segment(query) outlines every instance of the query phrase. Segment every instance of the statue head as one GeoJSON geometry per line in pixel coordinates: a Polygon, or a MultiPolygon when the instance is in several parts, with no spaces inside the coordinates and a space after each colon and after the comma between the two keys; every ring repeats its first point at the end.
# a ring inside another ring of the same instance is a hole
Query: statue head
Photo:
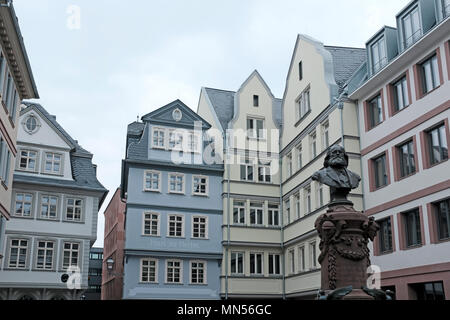
{"type": "Polygon", "coordinates": [[[324,166],[325,168],[332,167],[347,167],[348,165],[349,158],[343,147],[339,145],[335,145],[328,149],[326,157],[324,161],[324,166]]]}

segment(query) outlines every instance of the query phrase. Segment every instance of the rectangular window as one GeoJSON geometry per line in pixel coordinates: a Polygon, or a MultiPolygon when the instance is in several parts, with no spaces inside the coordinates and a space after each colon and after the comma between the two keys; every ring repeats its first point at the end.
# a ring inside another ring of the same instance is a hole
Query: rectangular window
{"type": "Polygon", "coordinates": [[[232,252],[231,255],[231,274],[244,274],[244,253],[242,252],[232,252]]]}
{"type": "Polygon", "coordinates": [[[183,132],[182,132],[179,130],[173,130],[169,132],[169,149],[172,150],[182,150],[183,148],[183,132]]]}
{"type": "Polygon", "coordinates": [[[418,7],[416,7],[402,18],[402,22],[404,41],[404,48],[407,48],[417,41],[421,37],[422,31],[421,31],[419,15],[418,7]]]}
{"type": "Polygon", "coordinates": [[[305,252],[305,248],[306,247],[302,246],[300,247],[299,248],[299,252],[298,250],[299,256],[299,271],[305,271],[306,269],[305,252]]]}
{"type": "Polygon", "coordinates": [[[183,194],[185,189],[184,186],[184,174],[170,173],[169,176],[169,193],[174,193],[183,194]]]}
{"type": "Polygon", "coordinates": [[[434,204],[435,211],[436,215],[438,235],[438,239],[441,240],[446,240],[450,238],[450,199],[448,199],[434,204]]]}
{"type": "Polygon", "coordinates": [[[247,121],[247,127],[248,137],[252,138],[265,139],[264,121],[263,119],[248,118],[247,121]]]}
{"type": "Polygon", "coordinates": [[[142,283],[157,283],[158,281],[158,260],[156,259],[149,259],[145,258],[147,259],[141,259],[141,274],[140,278],[142,283]]]}
{"type": "Polygon", "coordinates": [[[289,273],[291,274],[295,274],[295,251],[293,250],[289,250],[289,256],[288,254],[289,260],[289,273]]]}
{"type": "Polygon", "coordinates": [[[279,226],[279,205],[277,204],[269,204],[268,207],[268,222],[269,226],[279,226]]]}
{"type": "Polygon", "coordinates": [[[327,121],[323,123],[321,127],[322,127],[322,149],[325,150],[329,147],[329,122],[327,121]]]}
{"type": "Polygon", "coordinates": [[[285,209],[286,223],[287,224],[289,224],[291,221],[291,216],[290,203],[290,199],[289,199],[285,201],[285,206],[284,204],[285,209]]]}
{"type": "Polygon", "coordinates": [[[196,195],[208,195],[208,177],[204,176],[193,176],[193,194],[196,195]]]}
{"type": "Polygon", "coordinates": [[[281,264],[280,255],[278,254],[269,254],[269,275],[280,275],[281,273],[281,264]]]}
{"type": "Polygon", "coordinates": [[[241,180],[246,181],[253,181],[254,179],[254,173],[253,175],[254,170],[254,166],[251,160],[247,159],[246,158],[243,164],[241,164],[240,169],[241,180]]]}
{"type": "Polygon", "coordinates": [[[371,47],[372,61],[372,67],[373,73],[376,73],[384,67],[387,63],[387,58],[385,44],[385,39],[386,38],[382,37],[374,43],[371,47]]]}
{"type": "Polygon", "coordinates": [[[297,120],[299,120],[306,116],[307,113],[311,110],[310,105],[310,90],[309,88],[304,91],[296,101],[297,105],[297,120]]]}
{"type": "Polygon", "coordinates": [[[0,177],[3,181],[6,186],[8,186],[8,184],[10,173],[9,171],[11,158],[11,153],[5,140],[0,136],[0,177]]]}
{"type": "Polygon", "coordinates": [[[450,0],[442,0],[442,4],[443,14],[444,18],[445,18],[450,15],[450,0]]]}
{"type": "Polygon", "coordinates": [[[311,192],[311,188],[310,186],[304,189],[305,196],[305,212],[306,214],[310,214],[312,211],[312,205],[311,192]]]}
{"type": "Polygon", "coordinates": [[[253,225],[263,225],[263,203],[257,203],[253,202],[251,203],[250,204],[250,224],[253,225]]]}
{"type": "Polygon", "coordinates": [[[56,174],[60,174],[61,172],[62,157],[61,154],[51,153],[45,153],[45,163],[44,172],[47,173],[56,174]]]}
{"type": "Polygon", "coordinates": [[[299,64],[299,80],[301,81],[303,78],[303,72],[302,65],[302,61],[300,61],[299,64]]]}
{"type": "Polygon", "coordinates": [[[258,182],[262,182],[269,183],[271,182],[271,167],[270,163],[265,163],[259,162],[258,169],[258,182]]]}
{"type": "Polygon", "coordinates": [[[168,236],[171,237],[184,237],[184,216],[180,215],[168,215],[168,236]]]}
{"type": "Polygon", "coordinates": [[[437,54],[428,59],[420,65],[420,71],[422,83],[422,89],[423,95],[437,88],[440,84],[439,71],[438,67],[437,54]]]}
{"type": "Polygon", "coordinates": [[[36,269],[48,270],[52,270],[53,268],[53,262],[54,254],[55,242],[51,241],[39,241],[38,243],[37,254],[36,269]]]}
{"type": "Polygon", "coordinates": [[[8,112],[11,113],[11,104],[13,99],[14,89],[14,82],[13,78],[9,72],[8,72],[7,76],[7,80],[5,96],[5,102],[8,112]]]}
{"type": "Polygon", "coordinates": [[[378,95],[378,96],[368,102],[368,107],[370,122],[370,127],[373,128],[382,122],[383,120],[382,102],[381,95],[378,95]]]}
{"type": "Polygon", "coordinates": [[[245,224],[245,202],[243,201],[236,201],[236,199],[233,203],[233,223],[236,224],[245,224]]]}
{"type": "Polygon", "coordinates": [[[250,253],[250,274],[255,275],[262,275],[263,273],[263,254],[261,253],[250,253]]]}
{"type": "Polygon", "coordinates": [[[149,236],[159,236],[160,234],[160,230],[159,226],[160,222],[160,215],[157,213],[146,213],[148,212],[144,213],[144,230],[143,234],[149,236]]]}
{"type": "Polygon", "coordinates": [[[303,167],[302,160],[302,145],[301,143],[296,147],[297,155],[297,169],[299,170],[303,167]]]}
{"type": "Polygon", "coordinates": [[[46,195],[42,195],[41,198],[40,218],[43,219],[56,219],[58,214],[57,213],[58,197],[56,196],[46,195]]]}
{"type": "Polygon", "coordinates": [[[375,186],[377,189],[387,185],[388,183],[388,178],[386,164],[386,154],[384,154],[372,160],[373,162],[373,166],[375,181],[375,186]]]}
{"type": "Polygon", "coordinates": [[[419,209],[415,209],[408,212],[403,213],[403,215],[406,239],[406,243],[407,247],[417,246],[422,244],[421,233],[421,229],[420,214],[419,209]]]}
{"type": "Polygon", "coordinates": [[[310,138],[310,144],[311,160],[315,159],[317,155],[317,145],[316,132],[314,132],[309,136],[310,138]]]}
{"type": "Polygon", "coordinates": [[[208,217],[202,216],[193,216],[192,219],[192,238],[197,239],[207,239],[208,237],[208,217]]]}
{"type": "Polygon", "coordinates": [[[66,220],[73,221],[81,221],[82,213],[83,201],[82,199],[74,198],[67,198],[66,203],[66,220]]]}
{"type": "Polygon", "coordinates": [[[182,283],[182,262],[178,260],[167,260],[167,273],[166,271],[167,279],[167,283],[182,283]]]}
{"type": "Polygon", "coordinates": [[[31,217],[32,209],[33,195],[28,193],[16,193],[15,200],[15,205],[14,216],[27,217],[31,217]]]}
{"type": "Polygon", "coordinates": [[[32,171],[37,171],[37,165],[36,167],[38,153],[35,151],[25,150],[21,150],[20,153],[19,167],[21,170],[32,171]]]}
{"type": "Polygon", "coordinates": [[[3,52],[1,52],[0,55],[0,93],[3,93],[4,89],[5,78],[4,78],[6,66],[7,64],[6,60],[3,54],[3,52]]]}
{"type": "Polygon", "coordinates": [[[80,254],[79,249],[79,244],[77,243],[68,242],[64,242],[63,247],[63,269],[67,269],[72,266],[78,267],[79,263],[79,258],[80,254]]]}
{"type": "Polygon", "coordinates": [[[417,297],[417,300],[426,300],[439,301],[443,301],[446,299],[444,291],[443,282],[431,282],[427,283],[422,283],[414,284],[410,285],[411,287],[414,291],[417,297]]]}
{"type": "Polygon", "coordinates": [[[397,151],[399,156],[400,168],[400,173],[401,177],[405,177],[410,175],[416,172],[416,169],[415,158],[413,140],[411,140],[397,147],[397,151]]]}
{"type": "Polygon", "coordinates": [[[287,177],[291,177],[293,173],[292,155],[290,152],[286,157],[287,174],[287,177]]]}
{"type": "Polygon", "coordinates": [[[199,140],[200,142],[201,138],[197,133],[190,133],[188,136],[188,150],[191,152],[201,153],[200,147],[199,140]]]}
{"type": "Polygon", "coordinates": [[[395,83],[393,84],[394,100],[394,105],[395,111],[399,111],[403,109],[409,105],[408,91],[407,82],[406,76],[405,76],[395,83]]]}
{"type": "Polygon", "coordinates": [[[380,253],[384,253],[393,251],[392,238],[392,231],[391,220],[392,219],[388,218],[378,222],[379,226],[380,226],[379,237],[380,253]]]}
{"type": "Polygon", "coordinates": [[[295,209],[296,217],[298,220],[301,216],[301,210],[300,194],[298,193],[294,195],[294,199],[295,209]]]}
{"type": "Polygon", "coordinates": [[[444,124],[431,130],[427,132],[429,149],[430,161],[431,165],[433,165],[444,161],[448,159],[448,144],[446,132],[446,128],[444,124]]]}
{"type": "Polygon", "coordinates": [[[144,189],[145,191],[149,191],[160,192],[161,188],[161,173],[156,171],[145,171],[144,176],[144,189]]]}
{"type": "Polygon", "coordinates": [[[153,128],[153,148],[164,149],[165,147],[165,129],[155,128],[153,128]]]}
{"type": "Polygon", "coordinates": [[[254,95],[253,98],[253,105],[254,107],[258,107],[259,105],[259,97],[258,95],[254,95]]]}
{"type": "Polygon", "coordinates": [[[206,262],[204,261],[191,261],[191,283],[194,284],[206,284],[206,278],[207,280],[206,271],[206,262]]]}
{"type": "Polygon", "coordinates": [[[8,267],[10,268],[19,269],[24,269],[26,268],[27,260],[28,244],[28,240],[18,239],[11,239],[10,242],[10,251],[8,267]]]}
{"type": "Polygon", "coordinates": [[[317,183],[316,186],[316,196],[317,208],[321,208],[324,204],[323,193],[323,184],[319,183],[317,183]]]}
{"type": "Polygon", "coordinates": [[[315,241],[310,243],[310,269],[316,269],[317,267],[316,247],[316,242],[315,241]]]}

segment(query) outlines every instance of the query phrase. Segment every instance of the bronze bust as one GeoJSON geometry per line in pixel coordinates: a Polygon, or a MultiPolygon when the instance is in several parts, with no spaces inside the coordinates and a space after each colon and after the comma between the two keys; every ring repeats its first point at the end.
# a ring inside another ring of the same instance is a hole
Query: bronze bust
{"type": "Polygon", "coordinates": [[[361,179],[359,175],[347,169],[348,165],[348,156],[343,147],[339,145],[335,145],[328,149],[324,164],[324,169],[316,172],[312,175],[312,179],[328,186],[331,188],[331,201],[330,205],[337,204],[350,204],[352,203],[346,199],[351,190],[357,188],[361,179]]]}

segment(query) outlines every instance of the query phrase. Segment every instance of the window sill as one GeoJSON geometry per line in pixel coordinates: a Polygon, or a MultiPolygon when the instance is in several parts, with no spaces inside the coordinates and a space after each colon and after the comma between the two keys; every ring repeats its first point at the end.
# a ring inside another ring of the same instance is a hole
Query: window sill
{"type": "Polygon", "coordinates": [[[181,282],[182,283],[167,282],[163,283],[166,285],[171,285],[182,286],[185,284],[181,282]]]}
{"type": "Polygon", "coordinates": [[[175,239],[186,239],[186,237],[184,236],[179,237],[175,236],[171,236],[167,235],[166,238],[175,239]]]}
{"type": "Polygon", "coordinates": [[[50,222],[60,222],[60,219],[58,217],[54,218],[47,218],[37,217],[36,220],[50,222]]]}
{"type": "Polygon", "coordinates": [[[442,161],[429,166],[426,168],[424,168],[424,170],[433,168],[440,165],[441,164],[442,164],[448,161],[448,159],[446,159],[442,161]]]}
{"type": "Polygon", "coordinates": [[[161,190],[156,190],[144,189],[143,192],[159,193],[161,193],[161,190]]]}
{"type": "Polygon", "coordinates": [[[174,195],[185,195],[185,193],[183,192],[178,192],[170,191],[167,193],[174,195]]]}
{"type": "Polygon", "coordinates": [[[4,99],[1,99],[1,103],[6,114],[9,115],[9,112],[4,101],[2,100],[4,99]]]}
{"type": "Polygon", "coordinates": [[[62,222],[68,223],[79,224],[81,224],[79,225],[86,223],[83,221],[77,221],[67,220],[63,219],[62,222]]]}
{"type": "Polygon", "coordinates": [[[393,117],[398,114],[405,110],[406,109],[411,105],[411,103],[401,109],[399,110],[393,110],[391,117],[393,117]]]}
{"type": "Polygon", "coordinates": [[[374,129],[378,127],[385,122],[383,121],[382,121],[377,124],[373,126],[368,128],[366,131],[367,132],[369,132],[374,129]]]}
{"type": "Polygon", "coordinates": [[[294,125],[296,127],[298,127],[303,120],[311,113],[311,108],[309,111],[298,120],[297,121],[294,125]]]}
{"type": "Polygon", "coordinates": [[[35,272],[45,272],[49,273],[56,272],[56,269],[52,268],[54,269],[44,269],[32,268],[32,271],[35,272]]]}
{"type": "Polygon", "coordinates": [[[371,190],[371,192],[375,192],[385,188],[390,185],[389,183],[387,184],[379,187],[375,187],[374,185],[373,190],[371,190]]]}
{"type": "Polygon", "coordinates": [[[190,282],[189,285],[196,286],[208,286],[208,284],[206,283],[194,283],[190,282]]]}
{"type": "Polygon", "coordinates": [[[157,285],[160,283],[158,282],[140,282],[142,281],[138,282],[140,285],[157,285]]]}
{"type": "Polygon", "coordinates": [[[161,236],[159,235],[149,235],[143,234],[140,236],[148,238],[161,238],[161,236]]]}
{"type": "Polygon", "coordinates": [[[376,255],[377,256],[385,256],[391,254],[395,253],[394,252],[394,250],[388,250],[390,251],[381,252],[376,255]]]}
{"type": "Polygon", "coordinates": [[[414,250],[415,249],[420,248],[424,245],[422,244],[418,244],[416,245],[415,245],[403,248],[402,251],[414,250]]]}
{"type": "Polygon", "coordinates": [[[11,215],[11,218],[17,219],[32,220],[35,218],[32,216],[27,217],[25,216],[21,216],[11,215]]]}
{"type": "Polygon", "coordinates": [[[435,88],[425,93],[421,93],[420,97],[417,98],[417,100],[419,100],[429,95],[441,87],[441,84],[439,85],[435,88]]]}
{"type": "Polygon", "coordinates": [[[418,172],[416,171],[403,177],[398,177],[396,180],[396,182],[398,182],[406,179],[413,176],[418,172]]]}
{"type": "Polygon", "coordinates": [[[14,121],[11,116],[8,116],[8,119],[13,129],[15,129],[16,123],[15,125],[14,121]]]}
{"type": "Polygon", "coordinates": [[[207,198],[209,197],[209,194],[203,194],[193,193],[192,196],[195,196],[207,198]]]}
{"type": "Polygon", "coordinates": [[[204,241],[211,240],[208,238],[197,238],[191,237],[191,240],[195,240],[204,241]]]}

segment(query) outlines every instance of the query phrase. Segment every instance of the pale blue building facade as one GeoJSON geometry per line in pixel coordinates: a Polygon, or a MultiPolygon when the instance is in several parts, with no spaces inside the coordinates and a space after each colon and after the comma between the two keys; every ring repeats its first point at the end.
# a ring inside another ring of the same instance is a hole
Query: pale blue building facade
{"type": "Polygon", "coordinates": [[[208,165],[202,160],[203,151],[206,145],[204,136],[210,125],[179,100],[177,100],[143,117],[141,122],[134,122],[128,126],[126,156],[122,169],[122,190],[126,203],[124,280],[123,299],[220,299],[220,264],[222,260],[222,184],[223,166],[219,164],[208,165]],[[180,163],[179,155],[184,157],[180,163]]]}

